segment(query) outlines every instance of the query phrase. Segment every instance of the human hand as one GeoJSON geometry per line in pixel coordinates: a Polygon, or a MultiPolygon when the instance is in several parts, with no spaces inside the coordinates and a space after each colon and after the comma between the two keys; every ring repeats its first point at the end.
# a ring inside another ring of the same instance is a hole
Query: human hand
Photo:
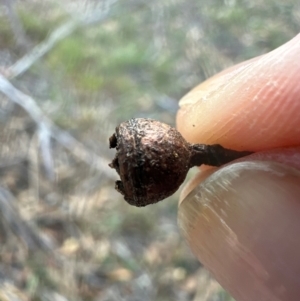
{"type": "Polygon", "coordinates": [[[181,100],[181,106],[177,118],[178,129],[189,142],[211,144],[217,143],[230,149],[256,151],[252,155],[220,168],[200,168],[200,173],[183,190],[179,207],[178,221],[188,243],[195,255],[220,283],[237,301],[271,300],[292,301],[300,298],[300,173],[300,34],[286,44],[267,54],[235,66],[213,77],[194,89],[181,100]]]}

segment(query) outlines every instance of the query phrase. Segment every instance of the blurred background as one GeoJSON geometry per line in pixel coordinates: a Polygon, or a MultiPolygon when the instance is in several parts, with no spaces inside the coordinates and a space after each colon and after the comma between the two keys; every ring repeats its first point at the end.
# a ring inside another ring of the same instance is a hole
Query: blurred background
{"type": "Polygon", "coordinates": [[[180,234],[177,224],[177,209],[178,193],[155,206],[136,208],[129,206],[113,188],[118,175],[106,165],[114,158],[114,151],[108,150],[108,140],[118,123],[133,117],[150,117],[174,125],[179,99],[198,83],[231,65],[267,52],[289,40],[299,32],[300,5],[298,0],[255,0],[249,1],[223,0],[200,1],[186,0],[122,0],[64,0],[0,0],[0,280],[0,301],[44,300],[151,301],[218,301],[233,300],[195,259],[180,234]]]}

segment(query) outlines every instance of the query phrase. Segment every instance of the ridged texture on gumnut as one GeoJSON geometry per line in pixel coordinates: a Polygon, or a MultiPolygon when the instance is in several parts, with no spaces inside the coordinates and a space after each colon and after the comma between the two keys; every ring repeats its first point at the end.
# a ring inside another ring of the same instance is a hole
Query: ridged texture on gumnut
{"type": "Polygon", "coordinates": [[[116,131],[110,139],[110,147],[118,149],[116,155],[110,166],[116,170],[120,176],[121,180],[116,182],[116,189],[123,194],[125,199],[129,204],[140,207],[155,203],[171,195],[177,190],[184,180],[189,169],[190,152],[189,145],[180,134],[177,130],[168,125],[155,120],[149,119],[137,118],[121,123],[116,129],[116,131]]]}

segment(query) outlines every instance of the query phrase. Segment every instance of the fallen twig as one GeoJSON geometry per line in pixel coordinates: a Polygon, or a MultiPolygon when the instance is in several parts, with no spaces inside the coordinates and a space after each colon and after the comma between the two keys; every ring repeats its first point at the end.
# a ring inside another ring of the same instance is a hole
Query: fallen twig
{"type": "Polygon", "coordinates": [[[7,190],[0,186],[0,209],[1,219],[7,223],[9,227],[17,236],[21,238],[28,248],[28,249],[33,250],[39,249],[46,250],[50,250],[51,248],[41,236],[30,227],[28,225],[20,216],[18,212],[17,206],[15,205],[17,202],[12,194],[7,190]]]}
{"type": "Polygon", "coordinates": [[[9,68],[6,71],[7,77],[11,79],[16,77],[22,74],[27,70],[37,61],[53,48],[57,43],[65,38],[73,32],[80,26],[85,26],[105,20],[108,16],[110,12],[111,7],[117,0],[108,0],[106,6],[104,6],[99,10],[97,10],[89,14],[85,17],[77,18],[73,18],[53,31],[46,40],[37,45],[29,52],[9,68]]]}
{"type": "Polygon", "coordinates": [[[43,158],[45,162],[46,166],[51,166],[52,159],[49,152],[51,152],[51,147],[49,137],[53,138],[60,144],[71,152],[75,156],[88,164],[93,168],[99,170],[111,179],[115,179],[116,175],[108,166],[109,161],[100,157],[91,151],[87,149],[84,145],[69,134],[58,127],[46,116],[38,106],[33,98],[14,87],[4,76],[0,74],[0,91],[10,99],[10,100],[19,105],[28,113],[37,125],[40,135],[40,143],[43,154],[43,158]]]}

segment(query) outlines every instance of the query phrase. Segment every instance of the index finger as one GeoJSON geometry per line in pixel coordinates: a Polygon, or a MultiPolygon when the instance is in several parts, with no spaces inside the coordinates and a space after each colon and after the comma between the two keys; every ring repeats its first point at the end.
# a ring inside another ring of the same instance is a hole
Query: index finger
{"type": "Polygon", "coordinates": [[[177,118],[178,129],[189,142],[213,144],[217,143],[232,149],[257,151],[281,147],[287,147],[300,145],[300,59],[300,34],[295,38],[270,53],[243,63],[224,71],[198,86],[182,98],[177,118]]]}

